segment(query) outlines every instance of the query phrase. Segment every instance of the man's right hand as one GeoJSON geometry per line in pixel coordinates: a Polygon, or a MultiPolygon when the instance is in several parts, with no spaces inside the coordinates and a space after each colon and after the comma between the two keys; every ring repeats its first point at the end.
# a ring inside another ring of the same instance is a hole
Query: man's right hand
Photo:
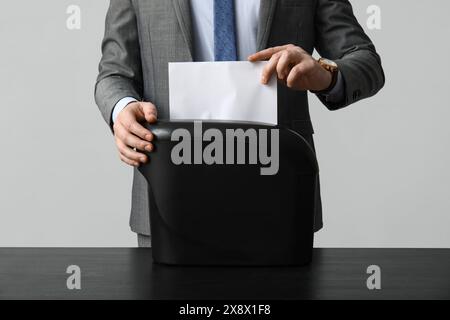
{"type": "Polygon", "coordinates": [[[153,123],[157,121],[157,113],[156,108],[152,103],[146,102],[133,102],[126,106],[118,115],[114,123],[114,130],[115,140],[121,160],[128,165],[136,167],[149,161],[148,157],[143,152],[149,152],[153,151],[153,134],[141,124],[146,122],[153,123]]]}

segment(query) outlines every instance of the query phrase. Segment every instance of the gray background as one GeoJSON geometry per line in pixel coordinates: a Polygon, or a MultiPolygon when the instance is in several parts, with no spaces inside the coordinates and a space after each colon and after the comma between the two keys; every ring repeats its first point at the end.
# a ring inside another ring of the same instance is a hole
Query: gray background
{"type": "MultiPolygon", "coordinates": [[[[107,1],[24,0],[0,1],[0,99],[1,103],[0,148],[0,246],[136,246],[135,236],[129,231],[128,222],[132,171],[119,161],[112,138],[93,101],[93,89],[99,58],[107,1]],[[80,5],[82,12],[82,30],[69,31],[66,27],[66,9],[70,4],[80,5]]],[[[339,247],[450,247],[450,152],[449,148],[450,128],[449,82],[450,30],[450,3],[445,0],[421,1],[353,0],[356,15],[374,41],[382,58],[387,78],[387,85],[378,96],[336,112],[330,112],[312,96],[311,111],[316,130],[316,139],[322,178],[325,228],[316,237],[316,246],[339,247]],[[372,4],[380,5],[382,12],[382,29],[370,31],[366,28],[367,7],[372,4]]]]}

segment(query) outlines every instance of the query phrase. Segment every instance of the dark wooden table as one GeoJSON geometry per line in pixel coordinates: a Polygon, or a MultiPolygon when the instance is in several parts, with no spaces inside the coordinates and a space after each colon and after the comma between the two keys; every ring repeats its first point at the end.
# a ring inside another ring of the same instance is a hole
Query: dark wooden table
{"type": "Polygon", "coordinates": [[[3,248],[0,252],[0,299],[234,299],[435,299],[450,299],[450,250],[442,249],[315,249],[313,264],[304,267],[250,268],[236,268],[172,267],[152,264],[151,249],[77,249],[61,248],[57,249],[3,248]],[[81,269],[81,290],[68,290],[66,284],[69,275],[65,272],[69,265],[78,265],[81,269]],[[366,285],[366,281],[369,276],[366,272],[369,265],[378,265],[381,269],[381,290],[369,290],[366,285]]]}

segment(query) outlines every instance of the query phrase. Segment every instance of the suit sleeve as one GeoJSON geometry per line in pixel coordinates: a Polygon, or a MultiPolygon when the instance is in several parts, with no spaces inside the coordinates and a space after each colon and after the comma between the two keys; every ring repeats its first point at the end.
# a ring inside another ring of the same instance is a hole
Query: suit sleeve
{"type": "Polygon", "coordinates": [[[112,119],[112,113],[115,105],[124,97],[133,97],[140,100],[142,96],[142,74],[139,39],[136,16],[131,0],[111,0],[106,18],[104,39],[102,43],[102,57],[99,66],[99,72],[95,87],[95,99],[103,117],[112,129],[113,124],[112,119]]]}
{"type": "Polygon", "coordinates": [[[354,15],[352,7],[348,0],[317,0],[317,7],[315,20],[316,34],[315,47],[319,54],[324,57],[335,61],[338,65],[343,77],[345,85],[345,99],[337,103],[329,102],[319,95],[318,97],[327,108],[331,110],[336,110],[347,106],[360,100],[374,95],[384,86],[385,78],[380,59],[373,44],[360,25],[354,15]]]}

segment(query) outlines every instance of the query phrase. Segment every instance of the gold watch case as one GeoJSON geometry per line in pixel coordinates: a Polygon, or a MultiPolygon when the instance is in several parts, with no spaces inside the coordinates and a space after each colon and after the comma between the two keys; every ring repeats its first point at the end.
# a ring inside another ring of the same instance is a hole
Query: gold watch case
{"type": "Polygon", "coordinates": [[[318,61],[319,64],[325,69],[330,72],[334,73],[338,71],[338,65],[334,61],[324,58],[320,58],[318,61]]]}

